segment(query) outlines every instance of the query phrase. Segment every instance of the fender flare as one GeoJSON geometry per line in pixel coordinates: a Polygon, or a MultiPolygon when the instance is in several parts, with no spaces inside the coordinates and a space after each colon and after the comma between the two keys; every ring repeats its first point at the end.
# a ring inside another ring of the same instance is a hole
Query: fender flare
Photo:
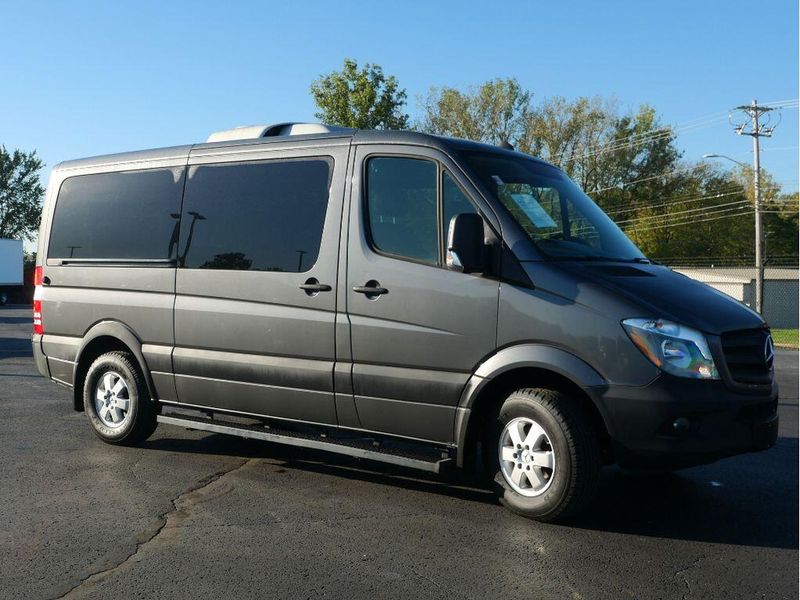
{"type": "Polygon", "coordinates": [[[154,385],[151,380],[150,372],[142,352],[142,342],[128,326],[118,321],[100,321],[92,326],[84,335],[76,356],[73,372],[73,380],[76,391],[77,385],[78,370],[82,356],[87,346],[94,340],[100,337],[112,337],[126,345],[132,352],[144,376],[150,397],[153,398],[154,385]]]}
{"type": "Polygon", "coordinates": [[[456,412],[454,427],[454,438],[457,444],[457,464],[463,467],[466,436],[473,405],[485,387],[499,376],[509,371],[521,368],[537,368],[555,373],[570,381],[585,392],[599,412],[608,429],[610,422],[605,407],[598,394],[608,385],[607,380],[588,363],[566,350],[545,344],[529,343],[511,346],[501,349],[481,363],[467,382],[462,393],[456,412]]]}

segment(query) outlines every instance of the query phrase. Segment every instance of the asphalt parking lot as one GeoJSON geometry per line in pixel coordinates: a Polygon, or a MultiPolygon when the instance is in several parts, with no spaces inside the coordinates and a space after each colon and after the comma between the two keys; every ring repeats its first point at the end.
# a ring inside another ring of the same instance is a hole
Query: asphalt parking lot
{"type": "Polygon", "coordinates": [[[611,468],[604,470],[599,497],[586,515],[570,525],[544,525],[509,514],[485,491],[464,486],[458,479],[432,476],[348,458],[162,426],[142,448],[106,446],[93,435],[83,414],[71,411],[70,392],[40,377],[30,355],[30,309],[4,308],[0,310],[0,598],[198,598],[608,598],[798,598],[798,354],[779,350],[776,366],[782,391],[780,440],[774,448],[669,475],[642,479],[611,468]]]}

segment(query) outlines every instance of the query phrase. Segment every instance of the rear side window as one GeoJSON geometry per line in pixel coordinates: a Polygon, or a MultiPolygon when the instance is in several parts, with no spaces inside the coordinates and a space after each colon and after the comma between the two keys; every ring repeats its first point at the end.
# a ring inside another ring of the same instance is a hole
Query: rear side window
{"type": "Polygon", "coordinates": [[[184,268],[292,272],[306,272],[314,265],[318,257],[328,201],[332,161],[328,158],[194,166],[190,168],[183,209],[179,265],[184,268]]]}
{"type": "Polygon", "coordinates": [[[431,263],[438,263],[437,164],[431,161],[420,159],[392,157],[371,158],[367,165],[367,203],[370,233],[373,245],[380,251],[393,255],[431,263]]]}
{"type": "Polygon", "coordinates": [[[48,249],[48,258],[67,259],[169,259],[176,257],[183,168],[82,175],[68,178],[62,183],[56,204],[48,249]]]}

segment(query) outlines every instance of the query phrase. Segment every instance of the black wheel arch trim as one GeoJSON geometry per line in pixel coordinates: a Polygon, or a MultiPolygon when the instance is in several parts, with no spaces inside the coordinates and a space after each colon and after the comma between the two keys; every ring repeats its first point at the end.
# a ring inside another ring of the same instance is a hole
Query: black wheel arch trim
{"type": "Polygon", "coordinates": [[[102,337],[109,337],[117,339],[128,347],[133,354],[144,377],[150,398],[155,398],[154,392],[155,388],[151,378],[150,371],[142,351],[142,342],[128,326],[118,321],[107,320],[99,322],[92,326],[83,337],[75,359],[73,370],[73,385],[77,390],[77,383],[78,371],[84,351],[95,339],[102,337]]]}
{"type": "Polygon", "coordinates": [[[597,370],[577,356],[563,349],[544,344],[528,343],[506,347],[499,350],[479,365],[464,387],[455,415],[453,435],[457,445],[457,466],[464,466],[465,443],[472,409],[475,402],[487,385],[506,372],[523,368],[535,368],[554,373],[570,381],[585,392],[599,412],[608,430],[611,423],[601,397],[602,391],[606,389],[608,382],[597,370]]]}

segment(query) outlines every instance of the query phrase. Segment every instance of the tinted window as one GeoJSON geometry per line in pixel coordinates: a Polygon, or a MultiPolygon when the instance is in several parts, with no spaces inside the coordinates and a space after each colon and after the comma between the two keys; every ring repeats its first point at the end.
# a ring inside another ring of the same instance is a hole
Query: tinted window
{"type": "Polygon", "coordinates": [[[96,174],[70,177],[62,183],[57,200],[48,250],[48,258],[162,259],[174,258],[176,254],[178,218],[180,210],[181,180],[182,169],[160,169],[143,171],[96,174]]]}
{"type": "Polygon", "coordinates": [[[443,235],[442,239],[446,242],[450,223],[452,217],[458,214],[466,213],[477,214],[477,211],[459,187],[447,172],[444,171],[442,181],[443,215],[443,235]]]}
{"type": "Polygon", "coordinates": [[[190,168],[185,197],[181,232],[182,248],[179,265],[189,268],[299,272],[307,271],[315,264],[319,251],[328,201],[331,161],[323,158],[200,166],[190,168]]]}
{"type": "Polygon", "coordinates": [[[438,262],[437,175],[437,165],[430,161],[406,158],[374,158],[369,160],[367,168],[367,200],[370,231],[373,244],[380,250],[391,254],[434,263],[438,262]]]}

